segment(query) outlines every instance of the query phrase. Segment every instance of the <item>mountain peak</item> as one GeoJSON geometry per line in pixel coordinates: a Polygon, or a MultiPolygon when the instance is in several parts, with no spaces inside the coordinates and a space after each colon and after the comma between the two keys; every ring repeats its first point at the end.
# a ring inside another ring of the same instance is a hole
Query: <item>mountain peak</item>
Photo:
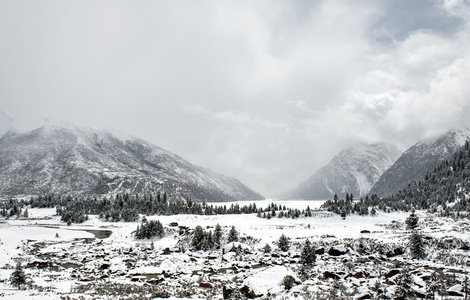
{"type": "Polygon", "coordinates": [[[309,199],[327,199],[332,198],[334,194],[352,193],[357,196],[361,196],[367,194],[372,186],[379,178],[382,174],[399,156],[401,152],[395,145],[384,143],[378,143],[374,144],[360,144],[345,149],[335,156],[328,164],[316,171],[314,175],[301,184],[295,189],[285,194],[287,197],[309,199]]]}
{"type": "Polygon", "coordinates": [[[429,138],[418,142],[403,153],[391,167],[384,173],[371,190],[370,194],[376,194],[380,197],[389,195],[397,191],[406,186],[409,182],[418,181],[424,178],[426,172],[432,170],[438,163],[450,158],[458,148],[464,145],[465,141],[470,140],[470,130],[466,127],[449,130],[444,134],[433,138],[429,138]]]}

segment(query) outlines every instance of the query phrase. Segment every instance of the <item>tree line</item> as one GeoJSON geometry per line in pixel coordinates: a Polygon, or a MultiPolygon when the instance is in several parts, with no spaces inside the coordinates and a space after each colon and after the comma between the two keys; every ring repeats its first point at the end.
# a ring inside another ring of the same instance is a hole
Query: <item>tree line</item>
{"type": "Polygon", "coordinates": [[[470,146],[467,140],[464,145],[449,159],[440,163],[431,170],[426,172],[422,180],[410,182],[403,188],[397,192],[389,196],[380,198],[375,194],[361,198],[354,203],[353,196],[346,193],[345,199],[340,199],[335,195],[334,199],[326,201],[321,208],[341,215],[345,217],[350,214],[357,214],[362,215],[375,214],[378,209],[385,212],[400,211],[410,212],[414,209],[419,210],[426,210],[446,216],[464,217],[469,215],[470,211],[470,200],[466,198],[470,191],[470,146]]]}

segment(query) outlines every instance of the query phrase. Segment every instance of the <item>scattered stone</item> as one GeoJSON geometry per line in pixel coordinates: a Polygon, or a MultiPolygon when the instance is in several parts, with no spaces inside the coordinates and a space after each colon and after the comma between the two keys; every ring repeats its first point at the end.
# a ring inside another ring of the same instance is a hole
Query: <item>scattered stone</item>
{"type": "Polygon", "coordinates": [[[393,269],[391,270],[386,274],[385,275],[386,278],[390,278],[400,273],[401,271],[398,269],[393,269]]]}
{"type": "Polygon", "coordinates": [[[344,245],[337,245],[332,247],[328,250],[328,254],[332,256],[340,256],[346,254],[348,251],[344,245]]]}
{"type": "Polygon", "coordinates": [[[199,286],[203,288],[213,288],[213,285],[209,283],[205,282],[201,282],[199,286]]]}
{"type": "Polygon", "coordinates": [[[330,278],[335,280],[340,279],[340,276],[333,272],[329,271],[325,271],[323,274],[323,277],[326,279],[330,279],[330,278]]]}

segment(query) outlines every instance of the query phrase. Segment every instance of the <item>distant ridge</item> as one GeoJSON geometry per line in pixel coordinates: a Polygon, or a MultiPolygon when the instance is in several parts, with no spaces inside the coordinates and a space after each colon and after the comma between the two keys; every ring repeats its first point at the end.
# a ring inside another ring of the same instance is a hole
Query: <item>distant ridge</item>
{"type": "Polygon", "coordinates": [[[385,170],[389,168],[395,161],[400,156],[401,152],[395,145],[383,143],[376,143],[378,144],[364,145],[348,148],[342,151],[332,159],[332,161],[314,173],[311,177],[294,189],[282,195],[283,198],[306,199],[332,199],[335,193],[339,195],[346,193],[353,193],[354,196],[359,196],[366,195],[385,170]]]}
{"type": "Polygon", "coordinates": [[[449,158],[464,144],[466,140],[470,139],[470,131],[467,127],[459,129],[451,130],[445,134],[435,139],[419,142],[404,152],[397,160],[380,178],[370,191],[370,194],[376,194],[380,197],[390,195],[405,187],[409,183],[413,181],[418,181],[423,179],[427,171],[431,171],[435,166],[449,158]]]}
{"type": "Polygon", "coordinates": [[[90,195],[96,194],[101,195],[126,192],[155,194],[159,191],[167,193],[169,197],[190,198],[196,201],[227,201],[263,199],[263,197],[247,187],[237,180],[191,164],[180,157],[153,144],[134,137],[119,138],[106,131],[100,131],[85,127],[46,125],[29,132],[0,138],[0,196],[33,195],[51,193],[90,195]]]}

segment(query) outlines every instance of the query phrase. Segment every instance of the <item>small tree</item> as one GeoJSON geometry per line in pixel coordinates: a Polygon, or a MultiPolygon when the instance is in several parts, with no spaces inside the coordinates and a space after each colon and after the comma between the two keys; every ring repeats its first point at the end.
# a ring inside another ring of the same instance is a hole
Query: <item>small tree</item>
{"type": "Polygon", "coordinates": [[[311,245],[310,241],[307,238],[302,248],[300,260],[300,263],[306,266],[308,266],[313,265],[316,259],[315,250],[311,245]]]}
{"type": "Polygon", "coordinates": [[[435,270],[431,275],[426,287],[426,295],[432,299],[435,300],[435,295],[436,293],[440,295],[445,295],[447,291],[446,289],[445,282],[444,274],[439,270],[435,270]]]}
{"type": "Polygon", "coordinates": [[[418,225],[419,219],[416,215],[414,211],[414,209],[411,214],[409,216],[405,221],[406,224],[408,229],[415,229],[418,225]]]}
{"type": "Polygon", "coordinates": [[[11,276],[10,281],[11,285],[19,289],[23,286],[27,284],[27,278],[22,266],[20,266],[22,265],[18,262],[14,271],[11,276]]]}
{"type": "Polygon", "coordinates": [[[397,277],[397,285],[395,291],[395,297],[399,299],[416,299],[415,293],[413,289],[412,288],[413,282],[409,269],[406,267],[404,267],[397,277]]]}
{"type": "Polygon", "coordinates": [[[469,285],[468,278],[466,275],[462,284],[464,295],[464,300],[468,300],[469,299],[468,294],[469,296],[469,285]]]}
{"type": "Polygon", "coordinates": [[[205,233],[203,229],[200,225],[197,225],[194,230],[192,242],[192,246],[193,246],[198,250],[200,250],[202,248],[205,236],[205,233]]]}
{"type": "Polygon", "coordinates": [[[218,222],[215,227],[213,238],[215,246],[217,249],[221,247],[222,237],[223,239],[223,233],[221,225],[218,222]]]}
{"type": "Polygon", "coordinates": [[[290,246],[290,242],[288,237],[287,237],[283,234],[282,233],[278,241],[278,247],[283,251],[288,251],[290,246]]]}
{"type": "Polygon", "coordinates": [[[272,250],[271,246],[267,243],[266,244],[263,248],[264,253],[268,253],[272,251],[272,250]]]}
{"type": "Polygon", "coordinates": [[[232,226],[229,232],[227,239],[228,243],[233,242],[238,242],[239,240],[239,234],[235,227],[236,226],[232,226]]]}
{"type": "Polygon", "coordinates": [[[421,259],[425,257],[426,255],[424,247],[424,243],[421,234],[419,233],[415,230],[416,231],[413,231],[409,239],[409,245],[412,257],[417,259],[421,259]]]}

